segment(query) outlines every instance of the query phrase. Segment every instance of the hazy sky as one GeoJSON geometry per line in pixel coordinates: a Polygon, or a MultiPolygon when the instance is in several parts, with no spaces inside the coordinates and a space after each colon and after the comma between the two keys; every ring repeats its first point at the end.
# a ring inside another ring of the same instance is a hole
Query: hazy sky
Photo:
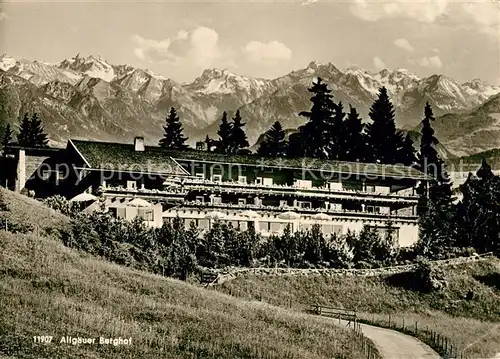
{"type": "Polygon", "coordinates": [[[57,1],[7,1],[0,6],[0,52],[16,57],[53,62],[71,57],[78,53],[82,55],[100,55],[115,64],[128,64],[149,69],[179,81],[189,81],[200,75],[203,68],[227,68],[239,74],[261,77],[275,77],[306,66],[312,60],[334,63],[339,68],[357,66],[369,69],[390,68],[405,68],[423,77],[440,72],[462,82],[478,77],[491,83],[500,84],[500,2],[484,2],[399,0],[390,2],[377,0],[329,1],[242,1],[166,2],[91,1],[81,2],[57,1]]]}

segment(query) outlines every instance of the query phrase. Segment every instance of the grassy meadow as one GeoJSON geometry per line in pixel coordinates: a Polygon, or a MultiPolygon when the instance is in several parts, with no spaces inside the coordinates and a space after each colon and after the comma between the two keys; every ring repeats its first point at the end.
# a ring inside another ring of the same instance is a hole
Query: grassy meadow
{"type": "Polygon", "coordinates": [[[350,332],[333,325],[330,320],[280,308],[259,301],[248,301],[204,289],[179,281],[115,265],[63,246],[49,228],[67,225],[67,219],[30,199],[0,190],[11,212],[7,213],[9,219],[27,221],[39,226],[41,230],[26,234],[0,231],[0,357],[17,358],[164,358],[274,358],[279,359],[364,358],[354,345],[350,332]],[[59,342],[63,336],[94,338],[132,338],[132,345],[65,344],[59,342]],[[34,336],[53,336],[52,343],[35,343],[34,336]]]}

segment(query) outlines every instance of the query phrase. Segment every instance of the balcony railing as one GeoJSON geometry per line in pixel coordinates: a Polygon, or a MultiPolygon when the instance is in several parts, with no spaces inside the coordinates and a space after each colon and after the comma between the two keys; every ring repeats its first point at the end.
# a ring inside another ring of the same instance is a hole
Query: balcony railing
{"type": "Polygon", "coordinates": [[[184,197],[187,195],[187,191],[185,189],[177,188],[172,188],[165,190],[152,189],[138,188],[129,188],[121,186],[99,186],[99,191],[103,193],[131,194],[150,196],[164,197],[168,196],[173,197],[184,197]]]}
{"type": "Polygon", "coordinates": [[[328,214],[334,216],[353,216],[377,218],[383,218],[387,219],[389,218],[411,220],[416,220],[418,216],[409,214],[387,213],[373,212],[338,209],[314,208],[299,208],[291,206],[273,206],[249,204],[216,203],[211,203],[195,201],[185,201],[181,207],[217,208],[224,209],[253,210],[258,211],[281,212],[291,211],[299,214],[310,215],[321,213],[328,214]]]}
{"type": "Polygon", "coordinates": [[[248,184],[237,182],[219,182],[208,180],[199,180],[190,178],[183,183],[184,188],[190,190],[206,190],[208,187],[215,188],[219,191],[228,193],[233,192],[237,189],[239,193],[254,193],[284,195],[292,195],[303,197],[336,198],[336,199],[343,198],[348,199],[357,198],[361,200],[374,200],[384,202],[416,203],[418,196],[406,194],[406,195],[391,193],[378,193],[355,190],[343,189],[333,189],[325,187],[316,187],[306,188],[297,186],[281,185],[276,184],[270,185],[265,185],[253,183],[248,184]]]}

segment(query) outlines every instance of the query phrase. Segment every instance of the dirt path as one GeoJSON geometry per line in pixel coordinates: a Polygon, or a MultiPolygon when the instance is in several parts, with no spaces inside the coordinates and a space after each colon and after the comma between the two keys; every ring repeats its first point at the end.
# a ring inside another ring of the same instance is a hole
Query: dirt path
{"type": "MultiPolygon", "coordinates": [[[[440,359],[441,357],[434,350],[424,343],[414,337],[392,330],[364,324],[360,324],[364,336],[370,339],[376,346],[383,359],[440,359]]],[[[340,322],[334,318],[334,322],[338,325],[346,326],[348,322],[342,321],[340,322]]]]}
{"type": "Polygon", "coordinates": [[[384,359],[440,359],[440,357],[432,348],[415,338],[411,336],[392,330],[361,324],[361,327],[364,335],[371,340],[377,347],[380,353],[384,359]]]}

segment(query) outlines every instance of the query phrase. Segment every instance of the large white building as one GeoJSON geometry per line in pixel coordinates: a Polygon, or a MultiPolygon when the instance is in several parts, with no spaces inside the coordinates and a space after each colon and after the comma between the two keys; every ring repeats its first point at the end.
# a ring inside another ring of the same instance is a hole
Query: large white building
{"type": "Polygon", "coordinates": [[[308,159],[264,158],[254,155],[227,155],[195,150],[169,151],[156,147],[144,146],[143,139],[139,137],[131,144],[73,140],[68,141],[66,149],[44,159],[35,174],[30,176],[25,185],[39,194],[45,191],[46,195],[58,193],[71,197],[83,192],[93,193],[101,198],[88,208],[104,207],[119,217],[131,219],[139,215],[151,226],[161,226],[164,221],[177,217],[184,219],[186,225],[193,223],[201,229],[208,229],[215,220],[227,221],[242,229],[252,226],[263,235],[278,234],[289,224],[294,231],[309,228],[314,224],[319,224],[325,234],[344,233],[348,230],[360,231],[364,225],[376,227],[382,232],[392,227],[395,231],[401,246],[411,245],[419,238],[416,210],[418,198],[415,190],[419,182],[428,180],[427,176],[416,169],[404,166],[308,159]]]}

